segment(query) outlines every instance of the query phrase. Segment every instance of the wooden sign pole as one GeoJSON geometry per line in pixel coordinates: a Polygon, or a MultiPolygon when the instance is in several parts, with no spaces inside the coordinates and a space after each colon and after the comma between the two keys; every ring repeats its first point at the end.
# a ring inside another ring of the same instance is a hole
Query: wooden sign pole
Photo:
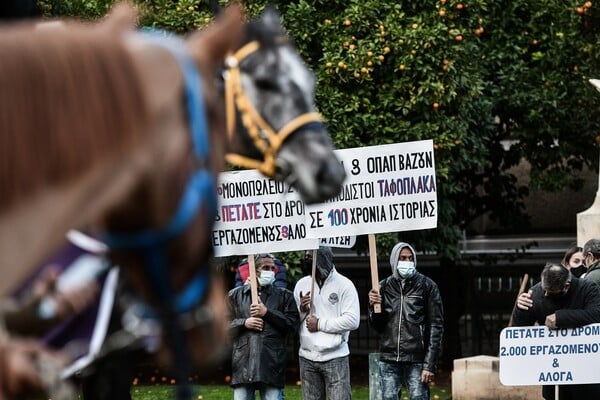
{"type": "MultiPolygon", "coordinates": [[[[368,236],[369,245],[370,263],[371,272],[372,288],[376,290],[380,290],[379,289],[378,267],[377,263],[376,242],[374,234],[370,233],[368,236]]],[[[375,303],[373,306],[374,313],[381,313],[381,304],[375,303]]]]}
{"type": "MultiPolygon", "coordinates": [[[[525,274],[522,281],[520,288],[518,292],[517,297],[515,301],[515,304],[513,308],[516,307],[518,300],[521,294],[525,292],[526,286],[528,282],[529,277],[528,274],[525,274]]],[[[508,323],[508,327],[511,327],[512,325],[512,312],[508,323]]]]}
{"type": "Polygon", "coordinates": [[[252,304],[258,304],[258,298],[257,281],[256,277],[255,264],[254,255],[249,255],[248,257],[249,267],[249,271],[251,290],[251,296],[252,304]]]}
{"type": "Polygon", "coordinates": [[[317,249],[316,249],[314,250],[313,251],[312,262],[311,283],[310,300],[311,298],[309,313],[309,317],[313,315],[314,295],[314,291],[316,276],[316,271],[317,253],[317,249]]]}

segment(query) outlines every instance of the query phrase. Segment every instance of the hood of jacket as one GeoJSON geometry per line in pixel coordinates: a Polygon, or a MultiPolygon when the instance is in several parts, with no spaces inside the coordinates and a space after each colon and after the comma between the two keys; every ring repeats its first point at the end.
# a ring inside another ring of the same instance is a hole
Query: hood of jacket
{"type": "Polygon", "coordinates": [[[321,278],[323,280],[327,279],[334,267],[333,258],[333,254],[331,248],[326,246],[320,246],[317,252],[317,260],[316,264],[317,272],[317,278],[321,278]]]}
{"type": "Polygon", "coordinates": [[[401,280],[402,279],[399,274],[396,267],[397,265],[400,253],[403,248],[408,248],[411,252],[413,256],[414,264],[416,270],[417,268],[417,260],[416,253],[412,246],[405,242],[398,242],[392,249],[390,255],[390,263],[392,271],[393,276],[397,279],[401,280]]]}

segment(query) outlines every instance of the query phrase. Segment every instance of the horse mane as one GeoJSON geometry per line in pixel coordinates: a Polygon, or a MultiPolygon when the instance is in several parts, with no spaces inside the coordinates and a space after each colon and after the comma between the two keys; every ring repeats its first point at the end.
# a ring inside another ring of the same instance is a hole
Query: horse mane
{"type": "Polygon", "coordinates": [[[148,112],[143,89],[134,61],[126,49],[121,37],[84,26],[57,27],[41,29],[29,24],[0,27],[0,128],[0,213],[37,190],[74,179],[84,170],[123,154],[143,139],[148,123],[148,112]]]}

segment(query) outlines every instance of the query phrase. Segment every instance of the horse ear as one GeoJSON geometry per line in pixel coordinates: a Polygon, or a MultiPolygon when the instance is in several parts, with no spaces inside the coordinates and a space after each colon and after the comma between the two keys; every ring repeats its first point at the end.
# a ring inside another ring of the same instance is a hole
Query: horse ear
{"type": "Polygon", "coordinates": [[[217,18],[214,23],[205,29],[197,32],[190,36],[187,41],[187,46],[192,56],[200,66],[208,71],[213,71],[222,63],[227,53],[238,48],[242,42],[244,30],[242,20],[242,10],[240,5],[236,3],[226,8],[217,18]]]}
{"type": "Polygon", "coordinates": [[[266,7],[260,18],[261,24],[269,30],[272,31],[282,31],[282,23],[280,15],[272,5],[268,5],[270,6],[266,7]]]}

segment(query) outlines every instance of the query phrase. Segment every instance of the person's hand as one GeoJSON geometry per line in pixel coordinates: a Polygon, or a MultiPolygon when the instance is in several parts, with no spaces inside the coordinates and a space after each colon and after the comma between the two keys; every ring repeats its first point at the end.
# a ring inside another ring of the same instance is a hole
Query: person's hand
{"type": "Polygon", "coordinates": [[[309,332],[314,332],[318,331],[318,319],[316,316],[312,315],[306,319],[306,325],[309,332]]]}
{"type": "Polygon", "coordinates": [[[431,372],[427,370],[423,369],[421,375],[421,379],[422,383],[428,384],[434,381],[434,373],[431,372]]]}
{"type": "Polygon", "coordinates": [[[557,328],[556,323],[556,314],[554,313],[549,315],[548,315],[545,320],[545,325],[550,329],[555,329],[557,328]]]}
{"type": "Polygon", "coordinates": [[[381,295],[378,289],[371,289],[368,294],[369,300],[369,305],[372,306],[375,304],[380,304],[382,299],[381,300],[381,295]]]}
{"type": "Polygon", "coordinates": [[[531,289],[527,292],[524,292],[519,295],[517,299],[517,306],[518,308],[523,310],[527,310],[533,306],[532,293],[531,289]]]}
{"type": "Polygon", "coordinates": [[[253,317],[264,317],[266,314],[268,310],[266,306],[259,299],[257,304],[251,304],[250,309],[250,315],[253,317]]]}
{"type": "Polygon", "coordinates": [[[311,300],[310,291],[303,295],[302,291],[300,291],[300,311],[304,312],[308,312],[310,310],[310,306],[311,300]]]}
{"type": "Polygon", "coordinates": [[[262,331],[264,325],[264,321],[260,318],[256,317],[250,317],[246,319],[244,324],[247,329],[251,330],[262,331]]]}

